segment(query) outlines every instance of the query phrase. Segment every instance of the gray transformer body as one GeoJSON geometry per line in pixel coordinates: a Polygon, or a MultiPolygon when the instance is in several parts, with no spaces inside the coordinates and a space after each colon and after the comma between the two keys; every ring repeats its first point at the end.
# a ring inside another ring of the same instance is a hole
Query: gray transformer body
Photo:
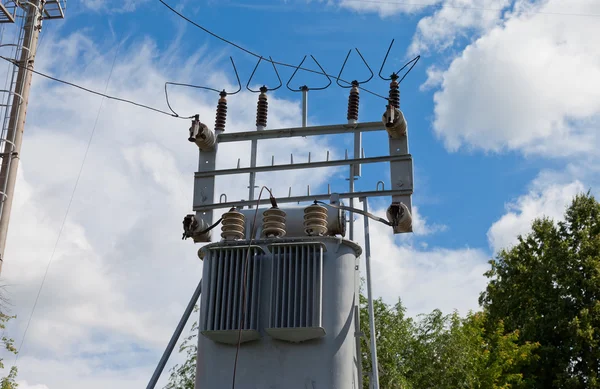
{"type": "Polygon", "coordinates": [[[253,241],[225,241],[204,246],[199,253],[203,259],[203,279],[200,312],[196,379],[195,388],[218,389],[231,387],[238,344],[239,344],[235,389],[360,389],[360,351],[358,341],[358,258],[361,254],[361,247],[352,242],[338,237],[306,237],[294,238],[265,239],[253,241]]]}

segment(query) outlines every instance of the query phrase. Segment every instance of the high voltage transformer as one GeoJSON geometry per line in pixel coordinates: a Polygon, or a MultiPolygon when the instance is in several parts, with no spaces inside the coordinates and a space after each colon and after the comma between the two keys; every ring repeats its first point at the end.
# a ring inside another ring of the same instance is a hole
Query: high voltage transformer
{"type": "Polygon", "coordinates": [[[195,389],[339,389],[362,388],[363,373],[361,364],[359,307],[360,259],[365,256],[373,373],[369,376],[372,388],[379,389],[375,332],[371,287],[369,218],[385,224],[396,234],[412,232],[413,163],[408,150],[407,123],[399,107],[399,76],[395,72],[391,78],[389,97],[380,122],[358,123],[360,82],[354,81],[349,86],[347,122],[339,125],[306,127],[308,86],[302,87],[303,126],[298,128],[267,129],[268,93],[271,89],[264,86],[254,92],[258,93],[256,131],[226,133],[227,96],[236,93],[220,92],[214,130],[194,116],[187,139],[199,148],[198,170],[195,174],[193,211],[183,219],[183,238],[206,244],[197,252],[203,263],[203,276],[147,388],[154,387],[196,302],[200,296],[199,329],[195,389]],[[292,155],[288,164],[257,165],[257,142],[272,139],[332,135],[353,134],[353,155],[320,161],[294,162],[292,155]],[[329,185],[326,193],[310,193],[310,186],[305,195],[276,197],[271,190],[257,183],[256,173],[330,167],[348,167],[349,186],[347,191],[332,193],[329,185]],[[250,142],[250,166],[222,169],[217,168],[216,159],[220,144],[229,142],[250,142]],[[216,177],[241,174],[248,175],[248,200],[228,201],[227,193],[215,195],[216,177]],[[387,189],[383,181],[373,182],[371,191],[355,191],[354,182],[361,174],[362,164],[389,163],[390,178],[387,189]],[[362,132],[386,131],[389,154],[366,158],[362,148],[362,132]],[[367,201],[373,197],[386,197],[391,199],[384,219],[368,213],[367,201]],[[364,215],[364,249],[354,241],[354,214],[364,215]],[[220,219],[215,221],[213,211],[225,210],[220,219]],[[362,210],[354,207],[354,199],[362,201],[362,210]]]}
{"type": "MultiPolygon", "coordinates": [[[[189,139],[200,148],[199,169],[195,176],[194,215],[188,215],[184,221],[184,236],[199,242],[209,242],[214,224],[212,212],[217,209],[227,209],[221,220],[221,240],[204,246],[198,251],[203,263],[203,282],[201,292],[196,388],[217,389],[231,386],[233,363],[237,365],[235,372],[236,388],[341,389],[362,387],[359,316],[359,260],[364,250],[352,239],[346,239],[346,223],[353,231],[353,218],[346,219],[346,210],[369,216],[366,205],[369,197],[382,196],[391,197],[386,223],[397,233],[412,231],[411,198],[413,187],[412,159],[408,152],[406,121],[393,100],[384,113],[382,122],[358,123],[358,88],[356,84],[351,90],[347,124],[337,125],[266,130],[266,88],[261,89],[258,101],[257,131],[238,133],[224,133],[226,96],[220,98],[216,132],[212,131],[197,118],[192,121],[189,139]],[[349,166],[351,182],[360,174],[361,164],[389,161],[391,188],[386,190],[379,183],[372,192],[354,192],[352,184],[347,193],[322,193],[276,198],[271,194],[255,199],[255,173],[334,166],[349,166]],[[354,158],[280,165],[256,166],[256,142],[267,139],[354,133],[355,139],[354,150],[361,150],[361,133],[380,130],[388,133],[390,155],[366,158],[356,151],[354,158]],[[249,201],[215,202],[215,177],[242,173],[249,174],[249,201]],[[217,170],[215,163],[219,143],[251,141],[251,167],[217,170]],[[363,211],[343,206],[343,200],[356,198],[363,200],[363,211]],[[287,203],[309,203],[305,206],[283,206],[287,203]]],[[[392,80],[391,97],[397,92],[397,82],[392,80]]],[[[370,256],[368,236],[366,255],[370,256]]]]}

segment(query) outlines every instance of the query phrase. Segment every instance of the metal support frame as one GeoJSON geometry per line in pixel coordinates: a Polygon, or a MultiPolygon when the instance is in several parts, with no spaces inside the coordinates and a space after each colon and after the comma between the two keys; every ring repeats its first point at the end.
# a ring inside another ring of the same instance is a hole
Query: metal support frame
{"type": "Polygon", "coordinates": [[[202,279],[201,279],[188,304],[172,336],[150,380],[146,388],[147,389],[154,389],[175,346],[188,321],[191,314],[201,294],[202,286],[202,279]]]}
{"type": "MultiPolygon", "coordinates": [[[[369,316],[370,336],[370,347],[372,364],[371,379],[372,389],[379,389],[378,365],[377,354],[376,335],[375,331],[374,312],[372,292],[371,273],[371,261],[370,242],[369,219],[368,217],[363,217],[364,223],[365,250],[364,252],[365,256],[367,279],[367,292],[369,316]]],[[[368,201],[366,197],[361,197],[360,199],[363,203],[363,209],[365,213],[368,213],[368,201]]]]}
{"type": "MultiPolygon", "coordinates": [[[[307,127],[307,95],[303,93],[302,108],[302,127],[217,134],[217,143],[251,141],[251,160],[250,167],[240,168],[238,159],[238,168],[215,170],[216,151],[200,153],[199,171],[195,174],[194,199],[193,210],[206,224],[211,225],[213,221],[213,211],[219,209],[240,208],[266,205],[270,203],[270,199],[266,198],[259,201],[254,200],[254,188],[256,173],[263,172],[343,166],[348,166],[349,192],[332,194],[329,187],[326,193],[310,194],[310,188],[305,196],[291,196],[291,187],[288,196],[277,196],[277,189],[274,190],[278,203],[296,203],[323,200],[337,201],[347,198],[353,207],[355,198],[363,201],[363,210],[368,213],[368,197],[390,196],[393,202],[403,202],[412,213],[411,196],[413,192],[413,170],[412,157],[408,152],[408,139],[406,135],[395,138],[388,136],[390,153],[386,156],[365,157],[362,148],[362,132],[385,131],[385,126],[382,122],[354,123],[335,125],[307,127]],[[348,158],[348,150],[344,160],[331,160],[312,162],[310,155],[307,163],[294,163],[293,154],[289,164],[275,165],[273,159],[271,166],[256,166],[258,142],[262,140],[314,136],[331,135],[336,134],[353,134],[353,158],[348,158]],[[227,194],[222,194],[218,203],[214,202],[215,177],[235,174],[250,174],[249,200],[227,201],[227,194]],[[375,190],[355,192],[355,181],[361,174],[361,164],[366,163],[381,163],[390,162],[390,188],[386,190],[381,180],[375,186],[375,190]]],[[[365,255],[367,271],[367,285],[372,364],[373,368],[371,383],[374,389],[379,389],[379,384],[372,289],[369,222],[366,216],[364,220],[365,238],[365,255]]],[[[349,224],[350,240],[354,239],[353,216],[351,212],[349,224]]],[[[360,326],[357,325],[357,358],[360,358],[360,326]]],[[[359,312],[360,307],[357,303],[355,315],[359,312]]],[[[395,229],[394,233],[409,232],[395,229]]]]}
{"type": "MultiPolygon", "coordinates": [[[[252,188],[249,188],[250,200],[214,202],[214,191],[215,177],[223,175],[240,174],[250,174],[254,176],[259,172],[317,168],[337,166],[349,166],[349,192],[339,194],[339,199],[349,199],[352,206],[354,202],[353,199],[361,197],[372,197],[391,196],[394,201],[401,201],[406,204],[411,212],[412,179],[413,173],[412,157],[408,153],[407,137],[395,139],[389,137],[390,155],[366,158],[362,157],[362,132],[373,131],[383,131],[385,127],[382,122],[363,123],[279,129],[217,134],[217,142],[251,141],[252,159],[250,167],[215,170],[216,151],[200,153],[199,171],[195,174],[194,212],[209,225],[213,222],[212,210],[236,207],[252,207],[256,205],[252,188]],[[259,140],[326,135],[349,133],[354,134],[354,158],[341,160],[332,160],[265,166],[256,166],[256,148],[259,140]],[[378,163],[381,162],[390,162],[392,189],[355,192],[354,181],[363,163],[378,163]]],[[[328,200],[332,194],[328,189],[328,193],[310,194],[299,196],[278,197],[278,202],[282,203],[305,202],[315,200],[328,200]]],[[[352,218],[349,227],[351,240],[355,238],[352,218]]],[[[269,199],[260,200],[260,205],[269,203],[269,199]]],[[[255,183],[251,176],[250,184],[255,183]]]]}

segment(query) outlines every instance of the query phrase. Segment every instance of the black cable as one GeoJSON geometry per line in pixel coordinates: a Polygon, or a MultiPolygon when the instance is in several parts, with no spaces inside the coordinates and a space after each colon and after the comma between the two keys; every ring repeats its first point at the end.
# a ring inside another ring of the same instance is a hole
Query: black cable
{"type": "Polygon", "coordinates": [[[74,87],[81,90],[103,97],[107,99],[114,100],[130,104],[172,117],[182,119],[190,119],[193,117],[183,117],[155,108],[139,103],[129,100],[113,96],[108,95],[104,93],[98,92],[64,80],[59,79],[44,73],[31,69],[26,66],[21,64],[17,61],[0,55],[0,59],[7,61],[20,68],[24,68],[33,73],[54,81],[57,82],[74,87]]]}
{"type": "Polygon", "coordinates": [[[377,221],[386,225],[394,227],[394,225],[387,220],[364,211],[359,209],[347,206],[340,205],[328,203],[321,201],[315,200],[315,203],[317,203],[332,207],[337,209],[349,211],[355,213],[357,213],[370,218],[373,220],[377,221]]]}
{"type": "MultiPolygon", "coordinates": [[[[220,36],[197,23],[187,17],[175,9],[163,0],[159,0],[163,5],[181,18],[210,35],[228,44],[233,46],[242,51],[257,58],[261,58],[265,61],[270,62],[276,65],[297,69],[314,73],[327,76],[350,85],[351,83],[336,76],[330,75],[326,73],[286,63],[268,59],[229,40],[220,36]]],[[[361,86],[358,87],[366,92],[383,99],[387,101],[388,97],[383,96],[375,92],[369,90],[361,86]]]]}
{"type": "Polygon", "coordinates": [[[232,377],[232,389],[235,389],[237,368],[238,361],[241,344],[241,339],[244,320],[246,312],[246,296],[247,292],[246,288],[247,274],[247,269],[252,245],[256,231],[256,222],[262,195],[264,190],[268,191],[270,195],[270,199],[273,206],[277,205],[276,201],[270,189],[263,185],[256,201],[256,209],[254,213],[253,221],[250,230],[251,230],[251,234],[246,255],[243,266],[242,287],[242,311],[240,317],[237,342],[232,377]]]}

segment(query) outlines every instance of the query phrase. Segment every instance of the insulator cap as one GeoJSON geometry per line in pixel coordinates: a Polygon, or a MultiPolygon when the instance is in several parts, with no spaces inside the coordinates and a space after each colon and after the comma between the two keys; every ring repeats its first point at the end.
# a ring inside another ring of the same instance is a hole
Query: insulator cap
{"type": "Polygon", "coordinates": [[[273,207],[263,212],[263,235],[268,238],[277,238],[282,237],[286,235],[286,229],[285,225],[286,219],[286,213],[282,210],[276,207],[273,207]]]}
{"type": "Polygon", "coordinates": [[[260,88],[261,92],[258,98],[257,108],[256,123],[256,127],[267,127],[268,106],[267,95],[266,93],[268,89],[264,86],[260,88]]]}
{"type": "Polygon", "coordinates": [[[359,106],[359,98],[360,100],[358,84],[356,81],[353,81],[348,100],[348,104],[347,119],[350,120],[358,120],[359,106]]]}
{"type": "Polygon", "coordinates": [[[328,212],[327,208],[315,203],[305,208],[304,213],[304,221],[305,233],[309,236],[321,236],[326,235],[328,228],[328,212]]]}
{"type": "Polygon", "coordinates": [[[227,113],[227,101],[226,97],[227,95],[225,91],[221,91],[217,106],[215,126],[215,131],[218,130],[224,131],[225,129],[227,113]]]}
{"type": "Polygon", "coordinates": [[[393,106],[398,109],[400,108],[400,97],[399,84],[396,79],[393,79],[390,84],[389,99],[389,103],[393,106]]]}
{"type": "Polygon", "coordinates": [[[235,209],[223,214],[222,219],[221,237],[225,240],[239,240],[244,239],[245,235],[245,217],[242,213],[235,209]]]}

